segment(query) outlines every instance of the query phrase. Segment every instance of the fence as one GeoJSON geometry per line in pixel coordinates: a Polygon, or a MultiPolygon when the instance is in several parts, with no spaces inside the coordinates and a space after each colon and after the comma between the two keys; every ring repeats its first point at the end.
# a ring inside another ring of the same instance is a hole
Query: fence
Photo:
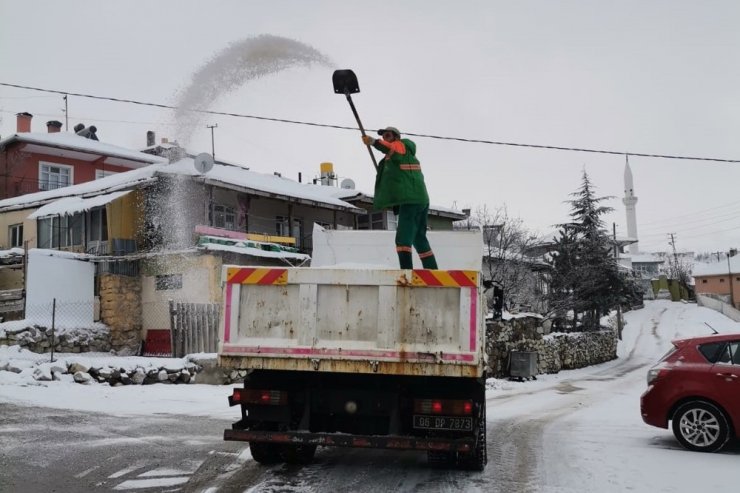
{"type": "Polygon", "coordinates": [[[72,302],[56,300],[44,303],[27,300],[24,319],[19,312],[17,317],[7,318],[0,324],[0,344],[17,345],[39,353],[56,351],[65,353],[93,351],[108,352],[111,348],[111,336],[108,327],[101,323],[95,321],[99,310],[97,302],[72,302]]]}
{"type": "Polygon", "coordinates": [[[696,294],[697,302],[698,306],[704,306],[719,312],[731,319],[737,322],[740,322],[740,311],[734,308],[729,304],[709,296],[702,294],[696,294]]]}
{"type": "Polygon", "coordinates": [[[200,353],[216,353],[218,345],[219,304],[213,303],[190,303],[170,301],[169,305],[170,311],[170,326],[173,357],[182,357],[187,354],[200,353]]]}

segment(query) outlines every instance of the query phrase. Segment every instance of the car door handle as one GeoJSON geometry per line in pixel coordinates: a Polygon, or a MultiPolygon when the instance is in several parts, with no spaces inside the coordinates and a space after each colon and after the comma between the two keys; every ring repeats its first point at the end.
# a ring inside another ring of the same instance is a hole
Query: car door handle
{"type": "Polygon", "coordinates": [[[726,378],[737,379],[738,377],[737,375],[728,373],[718,373],[715,375],[719,377],[726,378]]]}

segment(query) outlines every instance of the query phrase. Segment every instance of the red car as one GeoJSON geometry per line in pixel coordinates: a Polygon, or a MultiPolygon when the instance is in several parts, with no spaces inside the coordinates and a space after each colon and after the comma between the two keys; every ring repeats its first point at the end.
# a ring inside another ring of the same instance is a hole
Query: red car
{"type": "Polygon", "coordinates": [[[641,411],[643,420],[649,425],[666,428],[671,420],[674,434],[679,442],[689,450],[708,452],[720,451],[732,438],[740,438],[740,334],[723,334],[672,341],[674,348],[649,370],[647,378],[648,388],[641,396],[641,411]]]}

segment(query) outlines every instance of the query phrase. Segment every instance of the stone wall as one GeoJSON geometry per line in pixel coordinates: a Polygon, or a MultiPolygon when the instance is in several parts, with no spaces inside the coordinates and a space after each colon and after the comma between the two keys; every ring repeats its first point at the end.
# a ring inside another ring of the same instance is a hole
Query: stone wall
{"type": "Polygon", "coordinates": [[[534,351],[538,353],[538,373],[556,373],[564,369],[574,369],[606,362],[616,358],[617,340],[615,331],[607,328],[601,331],[569,333],[555,333],[544,336],[540,319],[531,317],[491,322],[487,324],[487,333],[486,348],[488,355],[488,368],[489,376],[499,378],[509,376],[509,355],[511,351],[534,351]]]}
{"type": "Polygon", "coordinates": [[[11,346],[17,345],[36,353],[46,353],[51,351],[52,343],[56,353],[108,352],[111,348],[110,334],[108,328],[101,324],[97,323],[90,327],[75,329],[54,330],[54,334],[50,328],[37,325],[22,327],[0,329],[0,344],[11,346]]]}
{"type": "Polygon", "coordinates": [[[142,319],[141,294],[141,282],[139,277],[133,277],[111,274],[104,274],[99,277],[100,287],[100,297],[101,321],[110,328],[111,344],[112,348],[120,354],[137,354],[141,343],[142,319]]]}

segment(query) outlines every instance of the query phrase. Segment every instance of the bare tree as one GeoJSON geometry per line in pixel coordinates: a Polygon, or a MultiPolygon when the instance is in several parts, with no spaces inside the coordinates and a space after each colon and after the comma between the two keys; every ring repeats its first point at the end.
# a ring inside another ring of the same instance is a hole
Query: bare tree
{"type": "MultiPolygon", "coordinates": [[[[536,272],[538,261],[530,257],[525,253],[538,242],[537,236],[527,229],[520,218],[510,216],[505,206],[492,210],[484,205],[477,208],[469,221],[464,222],[462,227],[473,227],[482,231],[484,243],[483,259],[484,263],[483,272],[486,279],[492,282],[495,293],[501,296],[504,304],[509,307],[524,306],[538,311],[543,308],[540,287],[540,279],[536,272]]],[[[491,305],[495,301],[489,297],[491,305]]]]}

